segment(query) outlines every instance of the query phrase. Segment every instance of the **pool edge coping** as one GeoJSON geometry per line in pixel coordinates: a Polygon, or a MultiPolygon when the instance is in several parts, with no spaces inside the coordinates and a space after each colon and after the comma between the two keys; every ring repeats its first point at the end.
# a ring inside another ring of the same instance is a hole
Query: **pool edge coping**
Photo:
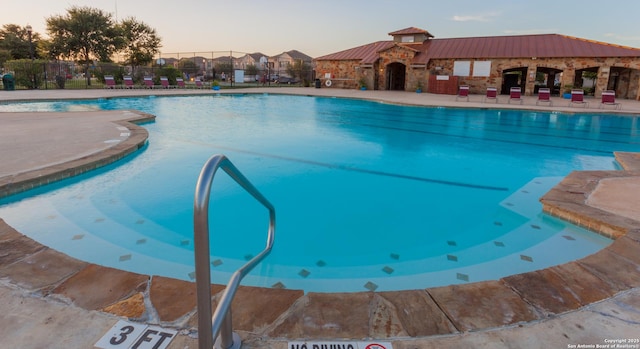
{"type": "MultiPolygon", "coordinates": [[[[115,162],[141,149],[146,144],[149,135],[147,130],[139,125],[155,121],[155,116],[137,111],[129,111],[137,116],[126,118],[109,122],[127,128],[130,134],[126,139],[109,147],[85,156],[60,163],[9,175],[0,178],[0,198],[2,198],[75,176],[97,169],[115,162]]],[[[93,112],[85,112],[89,115],[93,112]]]]}

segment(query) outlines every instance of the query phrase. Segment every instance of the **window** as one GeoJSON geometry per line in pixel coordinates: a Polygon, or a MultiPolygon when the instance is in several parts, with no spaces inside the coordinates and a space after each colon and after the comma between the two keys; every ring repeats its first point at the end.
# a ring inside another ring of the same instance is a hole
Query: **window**
{"type": "Polygon", "coordinates": [[[402,36],[401,38],[401,42],[406,43],[413,43],[415,39],[414,40],[414,36],[402,36]]]}
{"type": "Polygon", "coordinates": [[[476,77],[486,77],[490,76],[491,65],[491,61],[474,61],[473,76],[476,77]]]}
{"type": "Polygon", "coordinates": [[[456,61],[454,62],[453,75],[456,76],[464,76],[466,77],[470,76],[470,61],[456,61]]]}

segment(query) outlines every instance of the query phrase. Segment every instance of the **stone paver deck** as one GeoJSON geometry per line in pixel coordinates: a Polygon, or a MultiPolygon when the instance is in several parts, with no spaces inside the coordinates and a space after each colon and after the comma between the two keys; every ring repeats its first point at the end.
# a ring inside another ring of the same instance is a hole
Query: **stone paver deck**
{"type": "MultiPolygon", "coordinates": [[[[640,176],[640,160],[636,154],[620,153],[615,155],[625,170],[573,172],[541,199],[544,211],[616,239],[613,244],[599,252],[574,262],[491,281],[426,289],[391,292],[331,293],[307,293],[303,291],[241,287],[234,300],[233,313],[234,329],[241,335],[245,347],[285,348],[288,340],[340,339],[373,339],[391,341],[396,348],[436,347],[513,348],[566,348],[571,344],[605,344],[604,339],[638,338],[640,321],[640,209],[635,205],[640,176]]],[[[150,275],[141,275],[82,262],[41,245],[21,234],[0,219],[0,327],[1,347],[90,348],[119,318],[182,329],[169,348],[197,348],[194,334],[196,323],[194,283],[150,275]]],[[[145,129],[132,123],[149,121],[153,116],[127,112],[89,112],[96,117],[93,126],[80,122],[87,113],[54,113],[16,118],[13,113],[0,114],[0,163],[6,164],[0,171],[0,196],[8,195],[92,169],[117,160],[142,146],[148,136],[145,129]],[[23,155],[32,153],[36,161],[27,163],[23,155]],[[53,147],[48,155],[37,153],[43,147],[53,147]],[[123,135],[118,143],[108,142],[123,135]],[[46,131],[57,128],[60,133],[46,131]]],[[[469,106],[483,106],[479,102],[455,103],[453,97],[388,91],[363,91],[302,88],[283,89],[270,92],[362,97],[407,104],[469,106]]],[[[0,95],[0,99],[57,98],[77,98],[79,92],[86,98],[145,93],[163,94],[187,92],[143,91],[52,91],[16,91],[0,95]]],[[[623,101],[623,112],[640,114],[640,102],[623,101]]],[[[215,307],[224,286],[213,285],[212,292],[215,307]]],[[[535,106],[535,100],[529,98],[524,105],[535,106]]],[[[263,88],[242,91],[264,93],[263,88]]],[[[192,93],[213,93],[209,91],[188,91],[192,93]]]]}

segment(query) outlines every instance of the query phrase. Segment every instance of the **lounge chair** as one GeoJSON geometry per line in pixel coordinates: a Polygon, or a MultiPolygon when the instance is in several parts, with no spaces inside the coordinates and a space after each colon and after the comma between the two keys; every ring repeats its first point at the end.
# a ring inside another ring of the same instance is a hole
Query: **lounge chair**
{"type": "Polygon", "coordinates": [[[621,105],[615,101],[615,91],[611,90],[606,90],[602,92],[601,101],[599,108],[602,108],[606,105],[610,105],[614,106],[615,109],[621,109],[621,105]]]}
{"type": "Polygon", "coordinates": [[[497,92],[497,88],[493,87],[487,87],[486,94],[484,98],[484,102],[487,102],[487,100],[493,100],[496,104],[498,101],[497,92]]]}
{"type": "Polygon", "coordinates": [[[469,100],[469,86],[465,85],[461,85],[460,87],[459,85],[459,90],[457,95],[456,97],[456,101],[461,98],[466,99],[468,102],[469,100]]]}
{"type": "Polygon", "coordinates": [[[124,84],[124,88],[128,89],[132,89],[134,88],[134,84],[133,80],[131,76],[124,76],[123,78],[124,84]]]}
{"type": "Polygon", "coordinates": [[[202,80],[196,79],[195,80],[195,84],[196,88],[200,89],[204,88],[202,80]]]}
{"type": "Polygon", "coordinates": [[[177,88],[185,88],[185,83],[183,79],[181,78],[176,78],[177,88]]]}
{"type": "Polygon", "coordinates": [[[145,88],[153,89],[154,87],[154,85],[152,77],[144,77],[144,84],[145,88]]]}
{"type": "Polygon", "coordinates": [[[167,77],[165,76],[161,76],[160,78],[161,86],[163,89],[167,89],[171,87],[169,84],[169,81],[167,77]]]}
{"type": "Polygon", "coordinates": [[[550,88],[539,88],[538,93],[538,100],[536,101],[536,105],[539,105],[539,103],[549,103],[549,106],[553,106],[553,103],[550,97],[551,93],[550,88]]]}
{"type": "Polygon", "coordinates": [[[584,101],[584,91],[581,89],[573,89],[571,92],[571,99],[568,105],[571,106],[574,104],[578,104],[583,106],[584,107],[588,107],[588,102],[584,101]]]}
{"type": "Polygon", "coordinates": [[[109,75],[105,75],[104,77],[105,83],[105,88],[111,89],[115,89],[116,87],[116,83],[114,77],[109,75]]]}
{"type": "Polygon", "coordinates": [[[511,87],[510,90],[510,94],[508,102],[509,104],[513,101],[519,102],[521,105],[523,102],[523,101],[521,93],[521,88],[519,87],[511,87]]]}

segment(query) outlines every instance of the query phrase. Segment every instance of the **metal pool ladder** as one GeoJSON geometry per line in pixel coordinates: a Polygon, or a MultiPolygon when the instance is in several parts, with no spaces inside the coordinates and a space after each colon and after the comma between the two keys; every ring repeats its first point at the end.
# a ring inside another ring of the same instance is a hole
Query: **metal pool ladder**
{"type": "Polygon", "coordinates": [[[241,342],[239,337],[232,329],[231,304],[240,283],[245,276],[270,253],[273,245],[275,233],[275,210],[273,206],[224,155],[217,154],[211,157],[202,168],[196,187],[194,203],[194,241],[198,327],[199,349],[211,349],[213,345],[213,338],[217,338],[215,342],[216,349],[235,349],[240,348],[241,342]],[[213,316],[211,316],[211,283],[209,237],[209,201],[212,183],[216,172],[220,168],[225,171],[229,176],[258,201],[269,210],[269,226],[266,247],[262,252],[250,260],[243,266],[233,273],[222,296],[213,316]]]}

